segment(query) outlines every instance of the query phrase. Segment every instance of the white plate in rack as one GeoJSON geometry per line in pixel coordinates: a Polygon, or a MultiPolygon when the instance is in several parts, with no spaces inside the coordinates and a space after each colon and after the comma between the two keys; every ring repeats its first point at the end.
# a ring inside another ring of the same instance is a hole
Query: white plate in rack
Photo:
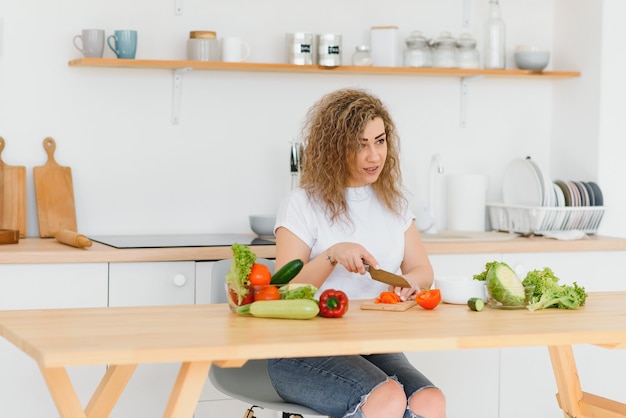
{"type": "Polygon", "coordinates": [[[529,160],[523,159],[514,159],[506,168],[503,179],[503,200],[505,204],[510,205],[532,206],[534,207],[543,205],[544,195],[544,191],[542,187],[543,180],[539,175],[537,171],[529,160]]]}
{"type": "Polygon", "coordinates": [[[556,205],[556,203],[551,178],[548,176],[546,171],[541,169],[539,165],[534,161],[527,157],[527,161],[531,164],[537,173],[537,175],[540,179],[543,196],[542,202],[542,206],[546,206],[551,207],[556,205]]]}

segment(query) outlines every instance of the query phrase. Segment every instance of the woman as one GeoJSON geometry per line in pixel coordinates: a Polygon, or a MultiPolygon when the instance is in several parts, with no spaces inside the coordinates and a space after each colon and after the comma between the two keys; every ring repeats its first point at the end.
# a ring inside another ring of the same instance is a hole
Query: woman
{"type": "MultiPolygon", "coordinates": [[[[399,144],[394,125],[386,109],[379,99],[361,90],[345,89],[326,95],[309,110],[304,128],[305,148],[300,187],[283,200],[277,217],[276,230],[276,268],[294,259],[303,259],[306,265],[292,281],[313,284],[322,291],[327,288],[341,289],[352,299],[371,299],[389,289],[387,285],[373,281],[365,269],[364,263],[391,271],[400,271],[412,287],[391,289],[406,300],[433,283],[433,272],[402,191],[399,163],[399,144]]],[[[414,417],[437,418],[445,417],[445,399],[441,391],[410,364],[404,354],[391,354],[273,359],[269,361],[269,372],[276,390],[285,400],[306,405],[322,413],[337,418],[343,417],[388,418],[414,417]]]]}

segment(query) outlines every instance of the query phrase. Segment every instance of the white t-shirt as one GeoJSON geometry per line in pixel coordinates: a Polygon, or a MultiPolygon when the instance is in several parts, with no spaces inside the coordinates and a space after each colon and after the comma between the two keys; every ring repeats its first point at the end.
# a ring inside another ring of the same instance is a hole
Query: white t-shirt
{"type": "MultiPolygon", "coordinates": [[[[380,202],[371,186],[347,188],[346,196],[351,223],[341,220],[331,224],[324,209],[318,204],[308,199],[304,189],[293,190],[281,203],[276,220],[276,228],[285,227],[307,244],[311,249],[311,259],[326,251],[331,245],[341,242],[355,242],[365,247],[377,260],[381,269],[396,273],[399,269],[404,255],[404,234],[415,217],[407,207],[400,217],[392,212],[380,202]]],[[[388,285],[372,280],[368,272],[364,275],[348,272],[342,265],[338,264],[319,290],[318,295],[325,289],[331,288],[343,290],[350,299],[369,299],[377,297],[381,292],[388,289],[388,285]]]]}

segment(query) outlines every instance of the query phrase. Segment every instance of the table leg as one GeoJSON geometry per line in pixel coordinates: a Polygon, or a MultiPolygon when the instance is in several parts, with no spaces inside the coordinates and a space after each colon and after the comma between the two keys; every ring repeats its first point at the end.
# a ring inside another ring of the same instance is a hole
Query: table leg
{"type": "Polygon", "coordinates": [[[192,418],[198,402],[201,392],[208,377],[208,374],[211,364],[208,360],[203,362],[188,362],[182,363],[177,379],[169,399],[163,418],[192,418]]]}
{"type": "Polygon", "coordinates": [[[583,396],[572,348],[569,344],[561,346],[549,346],[548,348],[557,385],[559,403],[565,417],[582,417],[582,411],[579,403],[583,396]]]}
{"type": "Polygon", "coordinates": [[[566,418],[572,417],[577,418],[595,417],[612,418],[622,418],[626,416],[626,404],[615,401],[591,394],[582,391],[580,380],[578,375],[572,348],[569,344],[565,346],[548,346],[558,390],[557,398],[566,418]]]}
{"type": "Polygon", "coordinates": [[[104,418],[108,417],[124,389],[128,381],[134,372],[136,365],[114,365],[109,367],[98,387],[92,396],[85,410],[84,411],[65,368],[40,368],[61,418],[104,418]]]}
{"type": "Polygon", "coordinates": [[[47,385],[61,418],[86,418],[85,413],[70,380],[65,368],[44,368],[40,368],[47,385]]]}
{"type": "Polygon", "coordinates": [[[128,365],[109,365],[107,371],[90,400],[85,410],[87,418],[107,418],[110,414],[122,393],[137,366],[135,363],[128,365]]]}

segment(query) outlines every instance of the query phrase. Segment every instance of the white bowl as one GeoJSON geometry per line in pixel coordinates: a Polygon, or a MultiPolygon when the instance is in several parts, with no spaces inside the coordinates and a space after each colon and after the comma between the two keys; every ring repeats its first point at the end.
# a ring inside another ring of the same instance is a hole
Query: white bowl
{"type": "Polygon", "coordinates": [[[274,237],[274,230],[276,219],[276,215],[250,215],[249,220],[250,226],[253,232],[262,238],[274,237]]]}
{"type": "Polygon", "coordinates": [[[550,51],[539,47],[521,46],[517,46],[514,55],[516,66],[521,69],[536,71],[541,71],[548,66],[550,58],[550,51]]]}
{"type": "Polygon", "coordinates": [[[443,276],[435,279],[435,287],[440,289],[442,300],[444,303],[455,304],[466,304],[470,298],[481,298],[485,303],[487,300],[487,296],[484,281],[475,280],[470,276],[443,276]]]}

